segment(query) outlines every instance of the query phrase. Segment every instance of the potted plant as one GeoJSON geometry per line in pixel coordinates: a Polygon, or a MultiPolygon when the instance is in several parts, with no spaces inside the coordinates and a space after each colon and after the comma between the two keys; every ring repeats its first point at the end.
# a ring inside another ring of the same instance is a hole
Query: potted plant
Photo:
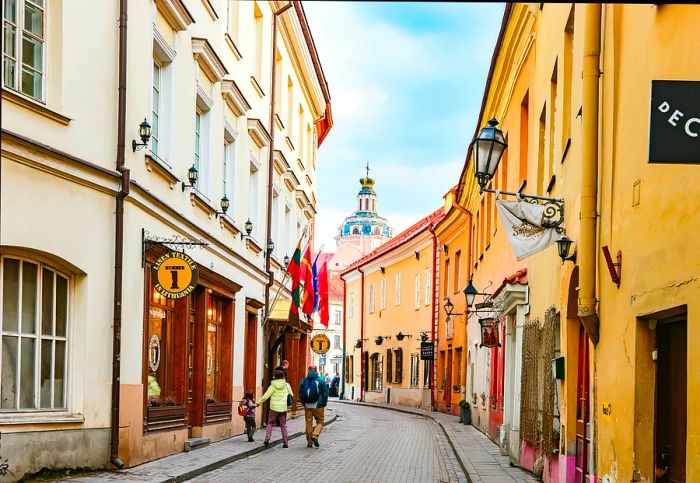
{"type": "Polygon", "coordinates": [[[460,409],[460,421],[465,425],[471,424],[471,416],[470,405],[466,399],[462,399],[459,403],[460,409]]]}

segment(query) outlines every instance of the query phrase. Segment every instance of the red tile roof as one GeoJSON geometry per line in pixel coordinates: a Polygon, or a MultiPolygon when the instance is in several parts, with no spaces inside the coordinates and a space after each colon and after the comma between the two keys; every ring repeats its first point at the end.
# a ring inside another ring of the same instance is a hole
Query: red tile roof
{"type": "Polygon", "coordinates": [[[524,268],[517,271],[511,275],[504,278],[502,284],[498,288],[492,295],[492,298],[497,296],[504,287],[508,284],[521,284],[525,285],[528,284],[527,268],[524,268]]]}
{"type": "Polygon", "coordinates": [[[424,231],[433,227],[445,217],[444,206],[440,208],[420,220],[413,225],[389,240],[364,257],[347,267],[341,274],[342,275],[347,273],[384,254],[389,252],[405,243],[424,231]]]}

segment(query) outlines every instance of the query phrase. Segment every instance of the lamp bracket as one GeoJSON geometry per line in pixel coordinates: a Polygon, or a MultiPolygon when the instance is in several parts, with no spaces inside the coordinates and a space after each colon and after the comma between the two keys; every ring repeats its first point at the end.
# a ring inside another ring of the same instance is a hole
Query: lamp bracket
{"type": "Polygon", "coordinates": [[[530,203],[543,205],[545,209],[541,226],[544,228],[555,228],[558,233],[563,233],[564,229],[560,226],[564,220],[564,199],[534,195],[525,194],[518,192],[495,190],[488,188],[482,188],[481,192],[493,193],[514,196],[530,203]]]}
{"type": "Polygon", "coordinates": [[[139,143],[134,140],[132,140],[132,148],[133,152],[135,152],[147,146],[147,143],[139,143]]]}
{"type": "Polygon", "coordinates": [[[142,267],[145,267],[146,252],[156,245],[161,245],[174,250],[184,250],[184,248],[195,247],[203,248],[204,246],[208,246],[209,244],[200,240],[200,241],[193,240],[176,234],[170,237],[151,235],[148,230],[142,227],[142,267]]]}

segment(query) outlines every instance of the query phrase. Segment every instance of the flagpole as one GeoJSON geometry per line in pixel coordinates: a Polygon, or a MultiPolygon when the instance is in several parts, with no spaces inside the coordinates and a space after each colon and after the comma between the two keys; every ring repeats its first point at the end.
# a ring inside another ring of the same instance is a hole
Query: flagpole
{"type": "MultiPolygon", "coordinates": [[[[285,282],[289,279],[290,275],[287,267],[285,267],[285,273],[275,296],[272,303],[269,308],[268,313],[266,313],[261,325],[265,327],[265,325],[269,319],[269,315],[273,310],[280,297],[282,289],[285,288],[285,282]]],[[[300,238],[300,243],[306,236],[308,231],[309,225],[305,225],[304,229],[300,238]]]]}

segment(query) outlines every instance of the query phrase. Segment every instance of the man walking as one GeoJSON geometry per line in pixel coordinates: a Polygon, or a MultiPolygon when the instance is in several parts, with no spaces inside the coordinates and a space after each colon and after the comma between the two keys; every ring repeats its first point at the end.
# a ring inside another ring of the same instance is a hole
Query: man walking
{"type": "Polygon", "coordinates": [[[326,383],[320,379],[317,370],[317,366],[312,365],[308,367],[308,373],[306,377],[302,379],[299,388],[299,399],[303,404],[305,411],[305,427],[306,431],[307,447],[312,447],[312,444],[319,448],[319,443],[318,439],[322,430],[324,422],[324,413],[328,398],[328,387],[326,383]],[[312,425],[315,418],[315,426],[312,425]]]}

